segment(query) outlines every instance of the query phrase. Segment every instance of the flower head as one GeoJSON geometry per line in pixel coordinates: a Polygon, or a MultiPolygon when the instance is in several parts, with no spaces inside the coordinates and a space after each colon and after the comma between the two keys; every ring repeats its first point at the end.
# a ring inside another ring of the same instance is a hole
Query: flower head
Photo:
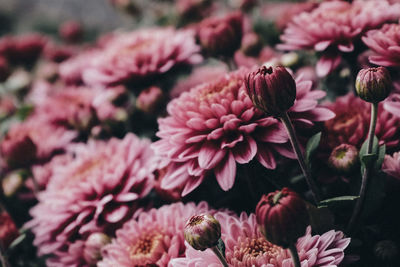
{"type": "MultiPolygon", "coordinates": [[[[325,122],[325,126],[322,143],[327,147],[332,149],[344,143],[352,145],[359,149],[367,137],[370,120],[369,112],[363,112],[370,108],[368,103],[355,96],[351,93],[344,96],[336,98],[336,101],[326,106],[336,114],[336,117],[325,122]]],[[[379,139],[381,144],[386,144],[386,147],[390,149],[396,148],[399,144],[398,136],[400,132],[400,119],[383,109],[382,104],[379,104],[379,109],[376,129],[375,134],[379,139]]]]}
{"type": "Polygon", "coordinates": [[[336,171],[340,173],[347,173],[354,169],[358,162],[358,152],[357,148],[351,145],[346,144],[342,144],[333,149],[333,150],[330,155],[328,161],[330,167],[336,171]]]}
{"type": "Polygon", "coordinates": [[[388,67],[393,66],[400,66],[400,55],[399,51],[400,47],[400,24],[385,24],[381,29],[377,29],[369,31],[366,34],[362,39],[365,44],[376,53],[370,56],[369,59],[371,63],[388,67]]]}
{"type": "Polygon", "coordinates": [[[183,231],[186,222],[191,216],[199,213],[210,212],[208,206],[205,202],[201,202],[198,206],[193,203],[184,204],[180,203],[162,206],[160,209],[152,209],[148,211],[140,213],[137,220],[133,219],[125,223],[121,229],[117,230],[115,239],[103,249],[103,260],[97,264],[100,267],[108,267],[115,266],[126,267],[146,265],[151,266],[156,265],[162,267],[168,266],[168,264],[171,259],[183,256],[185,252],[184,237],[183,231]]]}
{"type": "Polygon", "coordinates": [[[295,243],[300,236],[304,235],[306,228],[309,223],[309,218],[305,203],[297,193],[287,188],[283,188],[282,190],[273,192],[263,196],[257,205],[256,210],[257,223],[259,224],[260,230],[269,242],[286,248],[295,243]]]}
{"type": "Polygon", "coordinates": [[[280,39],[286,43],[279,46],[281,49],[290,50],[313,49],[323,54],[317,65],[317,72],[319,76],[324,76],[340,65],[341,57],[340,53],[346,53],[354,51],[354,42],[360,39],[362,34],[368,30],[377,28],[386,22],[397,20],[400,16],[400,4],[391,4],[384,0],[378,0],[365,1],[357,0],[350,3],[343,1],[334,1],[324,2],[310,12],[304,12],[296,16],[288,25],[280,39]]]}
{"type": "Polygon", "coordinates": [[[255,72],[250,73],[246,76],[245,81],[247,92],[256,107],[268,115],[277,116],[281,116],[291,107],[292,107],[296,98],[296,85],[295,81],[288,71],[283,67],[272,68],[263,66],[255,72]]]}
{"type": "Polygon", "coordinates": [[[62,163],[58,166],[54,167],[46,189],[38,195],[39,203],[30,212],[33,218],[27,225],[35,235],[35,244],[38,248],[39,255],[52,254],[48,262],[49,266],[56,266],[62,263],[66,265],[84,261],[81,248],[84,244],[88,235],[95,232],[102,232],[108,235],[113,234],[115,229],[131,217],[138,207],[138,201],[149,193],[153,185],[153,172],[157,166],[157,162],[152,151],[149,147],[149,142],[138,138],[132,134],[128,134],[121,140],[113,138],[107,142],[99,141],[90,141],[86,144],[77,144],[69,148],[75,157],[67,163],[62,163]]]}
{"type": "Polygon", "coordinates": [[[72,21],[67,21],[60,25],[59,30],[59,34],[65,41],[73,43],[75,42],[79,42],[81,40],[83,33],[83,29],[81,24],[77,21],[71,20],[72,21]]]}
{"type": "Polygon", "coordinates": [[[101,260],[102,256],[101,255],[101,251],[102,247],[103,247],[111,241],[110,237],[100,232],[96,232],[98,233],[93,233],[89,236],[85,242],[84,250],[83,253],[85,261],[90,265],[96,265],[97,262],[101,260]]]}
{"type": "Polygon", "coordinates": [[[383,172],[384,172],[390,176],[400,180],[400,152],[396,152],[391,156],[386,154],[382,167],[383,172]]]}
{"type": "Polygon", "coordinates": [[[178,65],[184,65],[198,63],[201,61],[201,56],[197,53],[201,50],[195,43],[194,35],[193,31],[175,30],[172,28],[164,28],[162,29],[145,29],[113,37],[90,62],[89,66],[83,71],[83,79],[86,84],[93,85],[115,85],[130,81],[138,82],[144,79],[163,74],[167,72],[178,65]]]}
{"type": "MultiPolygon", "coordinates": [[[[267,267],[292,266],[292,260],[289,251],[273,244],[267,241],[258,230],[255,214],[247,215],[243,212],[239,218],[228,214],[224,212],[217,212],[214,216],[221,224],[222,233],[221,237],[226,246],[225,251],[226,260],[229,266],[238,267],[250,267],[254,266],[267,267]]],[[[333,230],[320,235],[311,235],[311,228],[308,227],[306,233],[297,240],[296,247],[303,267],[322,266],[320,267],[337,266],[342,262],[344,256],[344,251],[350,242],[350,238],[345,238],[342,232],[333,230]]],[[[186,244],[187,248],[185,254],[185,258],[172,259],[169,265],[170,267],[191,266],[222,266],[217,257],[213,254],[211,250],[197,251],[186,244]]]]}
{"type": "Polygon", "coordinates": [[[369,68],[360,70],[357,76],[355,85],[358,96],[365,101],[375,103],[377,103],[385,99],[390,93],[393,87],[391,78],[389,72],[386,68],[382,67],[376,68],[369,68]]]}

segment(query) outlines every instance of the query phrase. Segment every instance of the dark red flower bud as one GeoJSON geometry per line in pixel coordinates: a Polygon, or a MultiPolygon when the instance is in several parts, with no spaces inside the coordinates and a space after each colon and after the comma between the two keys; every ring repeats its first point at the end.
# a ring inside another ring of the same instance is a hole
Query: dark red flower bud
{"type": "Polygon", "coordinates": [[[245,83],[247,92],[255,107],[256,107],[268,115],[277,116],[281,116],[291,107],[292,107],[296,98],[296,85],[295,81],[289,72],[283,67],[268,67],[263,66],[256,71],[248,74],[245,78],[245,83]]]}
{"type": "Polygon", "coordinates": [[[387,69],[383,67],[379,67],[377,68],[369,68],[360,70],[357,76],[355,85],[358,96],[365,101],[373,103],[377,103],[382,101],[389,95],[391,91],[393,86],[391,78],[389,73],[387,69]]]}
{"type": "Polygon", "coordinates": [[[203,251],[204,250],[216,246],[221,236],[221,227],[219,222],[212,215],[208,214],[203,214],[199,215],[195,215],[191,217],[188,221],[185,226],[184,233],[185,239],[194,249],[203,251]]]}
{"type": "Polygon", "coordinates": [[[269,242],[286,248],[290,245],[295,243],[297,239],[305,234],[306,228],[309,224],[309,218],[305,202],[302,199],[297,193],[288,188],[284,188],[280,191],[276,191],[263,196],[257,205],[256,210],[256,217],[260,230],[269,242]]]}
{"type": "Polygon", "coordinates": [[[75,21],[65,21],[59,28],[59,34],[61,38],[67,42],[74,43],[81,41],[83,34],[83,30],[82,26],[79,22],[75,21]]]}
{"type": "Polygon", "coordinates": [[[12,219],[6,211],[1,211],[0,209],[0,246],[1,246],[5,249],[7,249],[12,242],[19,236],[19,232],[15,224],[12,219]]]}
{"type": "Polygon", "coordinates": [[[197,34],[201,45],[206,52],[207,53],[212,56],[222,56],[231,57],[234,53],[240,46],[243,32],[243,18],[241,13],[233,13],[222,18],[211,18],[201,21],[197,34]]]}
{"type": "Polygon", "coordinates": [[[16,37],[14,41],[14,46],[12,50],[9,55],[10,55],[10,60],[13,61],[24,64],[28,64],[36,61],[41,54],[48,40],[45,36],[39,34],[31,33],[32,34],[27,34],[16,37]]]}
{"type": "Polygon", "coordinates": [[[358,152],[357,148],[351,145],[347,144],[344,144],[337,146],[332,152],[328,160],[329,166],[333,169],[340,173],[347,173],[354,169],[358,162],[358,152]]]}
{"type": "Polygon", "coordinates": [[[37,148],[30,137],[24,134],[19,135],[21,136],[13,136],[7,135],[0,145],[0,152],[1,156],[5,158],[8,164],[11,168],[24,167],[31,164],[34,159],[36,158],[36,154],[37,148]]]}

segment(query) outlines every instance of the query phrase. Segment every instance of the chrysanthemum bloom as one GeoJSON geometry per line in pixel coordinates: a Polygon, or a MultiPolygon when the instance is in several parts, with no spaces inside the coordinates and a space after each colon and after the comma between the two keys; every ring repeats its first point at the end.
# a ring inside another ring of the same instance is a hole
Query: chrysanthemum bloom
{"type": "Polygon", "coordinates": [[[386,155],[383,163],[382,170],[387,174],[395,178],[400,180],[400,152],[396,152],[392,155],[394,156],[386,155]]]}
{"type": "Polygon", "coordinates": [[[354,146],[346,144],[342,144],[335,148],[334,148],[329,157],[328,162],[328,163],[331,168],[339,173],[347,173],[353,170],[354,168],[357,164],[359,159],[358,150],[354,146]]]}
{"type": "Polygon", "coordinates": [[[390,66],[400,66],[400,24],[386,24],[380,29],[372,30],[367,32],[365,36],[362,39],[365,44],[377,54],[369,57],[370,62],[375,64],[389,67],[390,66]]]}
{"type": "Polygon", "coordinates": [[[152,86],[140,92],[136,100],[136,107],[144,112],[148,113],[152,113],[156,111],[160,106],[161,103],[163,99],[163,94],[162,89],[156,86],[152,86]]]}
{"type": "Polygon", "coordinates": [[[15,224],[12,219],[6,211],[2,210],[0,210],[0,245],[3,249],[7,249],[10,244],[19,236],[19,232],[15,224]]]}
{"type": "Polygon", "coordinates": [[[75,131],[67,130],[65,128],[51,124],[42,117],[38,116],[32,116],[26,120],[12,126],[5,137],[0,144],[0,150],[2,157],[6,158],[7,161],[11,167],[23,166],[32,164],[37,160],[46,160],[55,152],[62,150],[77,137],[77,133],[75,131]]]}
{"type": "MultiPolygon", "coordinates": [[[[323,135],[323,142],[328,148],[332,149],[344,143],[350,144],[360,149],[361,145],[366,139],[368,132],[370,121],[370,117],[369,112],[364,112],[370,110],[370,104],[353,95],[352,92],[344,96],[336,98],[335,102],[327,105],[337,116],[333,119],[325,122],[325,127],[323,135]]],[[[400,119],[382,108],[383,103],[379,104],[379,109],[375,134],[379,139],[381,144],[385,143],[387,148],[392,149],[398,146],[400,141],[398,137],[400,133],[400,119]]]]}
{"type": "MultiPolygon", "coordinates": [[[[255,214],[248,216],[243,212],[239,218],[222,212],[217,212],[214,216],[221,224],[222,233],[221,237],[225,244],[225,254],[227,263],[233,267],[250,267],[254,266],[267,267],[293,266],[293,262],[290,255],[289,251],[268,242],[259,231],[257,226],[255,214]]],[[[311,235],[311,228],[308,227],[305,235],[298,239],[296,245],[300,260],[303,267],[312,267],[316,266],[325,267],[331,267],[338,266],[342,261],[344,257],[344,251],[350,242],[350,238],[345,238],[342,232],[333,230],[320,235],[311,235]]],[[[185,258],[179,258],[171,260],[169,267],[199,266],[222,266],[217,257],[213,254],[211,250],[197,251],[186,244],[187,248],[185,254],[185,258]]]]}
{"type": "MultiPolygon", "coordinates": [[[[154,143],[156,153],[171,160],[173,165],[164,177],[162,183],[163,189],[171,189],[185,185],[182,195],[186,195],[199,186],[207,174],[213,171],[220,186],[224,190],[229,190],[234,184],[236,173],[236,163],[244,164],[255,158],[267,168],[272,169],[276,167],[275,156],[276,152],[286,156],[293,156],[291,149],[287,147],[288,138],[284,128],[279,121],[271,117],[267,117],[260,111],[254,108],[253,104],[247,94],[244,84],[244,77],[245,71],[237,71],[226,75],[217,81],[200,85],[187,92],[182,93],[179,98],[172,100],[167,108],[169,116],[159,120],[159,131],[157,135],[162,139],[154,143]]],[[[333,114],[327,109],[318,109],[316,100],[325,95],[320,91],[310,91],[312,83],[304,82],[298,82],[298,98],[293,107],[288,111],[295,121],[312,125],[313,121],[324,120],[331,118],[333,114]]]]}
{"type": "Polygon", "coordinates": [[[60,63],[66,60],[75,55],[79,52],[79,48],[77,46],[71,45],[67,45],[63,44],[61,45],[49,42],[46,46],[43,52],[43,57],[53,62],[60,63]]]}
{"type": "Polygon", "coordinates": [[[86,144],[77,144],[71,149],[75,156],[70,162],[61,164],[55,168],[45,191],[41,192],[38,197],[39,202],[30,212],[33,218],[27,226],[32,228],[35,238],[34,243],[38,248],[39,255],[54,254],[48,261],[48,266],[85,266],[82,247],[87,237],[94,232],[101,232],[110,235],[138,209],[138,201],[149,193],[153,185],[153,172],[157,165],[153,152],[149,147],[149,141],[141,140],[132,134],[128,134],[123,140],[112,139],[107,142],[99,141],[90,141],[86,144]]]}
{"type": "Polygon", "coordinates": [[[120,84],[129,81],[137,81],[157,75],[163,74],[167,72],[178,65],[183,65],[199,63],[202,59],[198,52],[200,51],[200,47],[195,44],[194,33],[188,30],[175,30],[172,28],[163,28],[161,29],[145,29],[129,33],[122,34],[115,37],[105,45],[104,49],[97,56],[91,60],[90,66],[83,72],[83,79],[86,84],[95,85],[103,85],[120,84]]]}
{"type": "Polygon", "coordinates": [[[124,226],[116,232],[116,237],[112,243],[103,248],[103,260],[96,266],[103,267],[111,267],[118,266],[122,267],[141,266],[156,266],[163,267],[167,266],[171,259],[184,256],[185,251],[184,236],[184,229],[186,221],[193,215],[201,213],[209,213],[210,211],[206,202],[201,202],[198,206],[193,203],[184,204],[180,203],[166,205],[158,209],[152,209],[149,211],[140,213],[138,220],[131,220],[124,224],[124,226]]]}
{"type": "Polygon", "coordinates": [[[34,61],[39,57],[45,46],[48,41],[46,37],[40,34],[34,33],[30,33],[8,38],[7,47],[6,45],[5,53],[8,59],[13,62],[20,63],[30,63],[34,61]]]}
{"type": "Polygon", "coordinates": [[[86,129],[96,120],[103,121],[107,119],[112,119],[116,120],[122,110],[119,108],[113,105],[112,101],[116,99],[121,95],[125,93],[125,89],[121,86],[108,89],[81,87],[70,87],[62,88],[62,90],[56,90],[38,103],[35,108],[34,115],[45,118],[50,122],[58,125],[62,125],[68,127],[73,127],[77,129],[86,129]]]}
{"type": "Polygon", "coordinates": [[[375,0],[365,1],[357,0],[351,3],[343,1],[336,1],[324,2],[317,8],[308,13],[304,12],[293,18],[281,37],[284,44],[279,45],[280,49],[289,50],[293,50],[312,49],[323,53],[317,64],[316,69],[319,76],[325,76],[338,66],[341,61],[341,53],[348,53],[353,51],[354,47],[354,42],[360,39],[362,34],[368,30],[380,27],[383,23],[397,20],[400,16],[400,4],[391,4],[384,0],[375,0]]]}

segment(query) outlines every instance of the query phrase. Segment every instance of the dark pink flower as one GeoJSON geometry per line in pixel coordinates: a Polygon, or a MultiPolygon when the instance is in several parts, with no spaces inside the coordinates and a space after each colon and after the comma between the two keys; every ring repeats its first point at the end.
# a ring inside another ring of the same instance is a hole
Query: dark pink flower
{"type": "Polygon", "coordinates": [[[3,81],[7,80],[7,79],[11,72],[7,59],[3,56],[0,56],[0,82],[5,82],[3,81]]]}
{"type": "Polygon", "coordinates": [[[386,22],[397,20],[400,16],[400,4],[390,4],[385,0],[374,0],[366,1],[356,0],[351,3],[343,1],[334,1],[324,2],[310,12],[304,12],[296,16],[288,25],[281,37],[284,44],[279,45],[280,49],[293,50],[311,49],[323,53],[317,64],[316,68],[318,76],[325,76],[338,66],[341,61],[341,53],[348,53],[354,51],[354,42],[360,39],[362,34],[368,30],[377,28],[386,22]]]}
{"type": "Polygon", "coordinates": [[[0,210],[0,245],[3,249],[7,249],[12,242],[19,236],[19,232],[14,222],[7,212],[4,210],[0,210]]]}
{"type": "Polygon", "coordinates": [[[111,267],[118,266],[122,267],[141,266],[153,266],[166,267],[171,259],[183,256],[186,250],[184,242],[184,229],[186,221],[193,215],[201,213],[209,213],[211,212],[206,202],[200,202],[197,206],[193,203],[184,204],[178,203],[164,206],[158,209],[152,209],[139,215],[137,220],[131,220],[125,223],[121,229],[117,230],[115,239],[103,249],[103,260],[96,266],[103,267],[111,267]]]}
{"type": "Polygon", "coordinates": [[[176,30],[172,28],[158,29],[145,29],[119,35],[114,37],[106,43],[104,48],[90,61],[90,65],[83,71],[83,79],[86,84],[93,85],[103,85],[120,84],[129,81],[137,81],[157,75],[162,75],[178,65],[183,65],[199,63],[202,59],[198,53],[201,48],[195,44],[194,32],[186,30],[176,30]]]}
{"type": "MultiPolygon", "coordinates": [[[[221,223],[222,235],[222,239],[226,245],[225,254],[228,265],[234,267],[249,267],[256,266],[265,267],[292,266],[293,262],[290,255],[289,251],[273,244],[267,241],[259,231],[256,220],[256,216],[253,214],[248,215],[243,213],[238,217],[230,215],[224,212],[218,212],[213,216],[221,223]]],[[[312,267],[316,266],[325,267],[337,267],[343,260],[345,256],[344,251],[350,242],[350,238],[345,238],[342,232],[332,230],[321,235],[311,235],[311,227],[308,227],[304,235],[297,240],[296,247],[298,252],[302,267],[312,267]]],[[[223,266],[211,250],[199,251],[195,250],[186,243],[186,252],[184,258],[177,258],[170,261],[169,267],[202,266],[209,266],[218,267],[223,266]]]]}
{"type": "MultiPolygon", "coordinates": [[[[370,104],[353,95],[352,92],[348,94],[337,98],[334,103],[329,104],[326,106],[336,114],[336,117],[330,120],[325,122],[325,127],[323,136],[324,144],[331,149],[345,143],[355,146],[359,149],[366,139],[369,127],[370,119],[370,104]]],[[[385,143],[387,148],[394,148],[398,146],[400,141],[398,137],[400,133],[400,119],[383,109],[381,102],[379,109],[376,129],[375,134],[379,139],[381,144],[385,143]]]]}
{"type": "Polygon", "coordinates": [[[80,41],[83,35],[83,28],[81,24],[77,21],[72,20],[64,22],[60,25],[59,30],[59,34],[62,39],[68,42],[74,43],[80,41]]]}
{"type": "Polygon", "coordinates": [[[53,254],[48,261],[48,266],[84,266],[83,246],[87,237],[93,232],[101,232],[110,235],[138,209],[138,201],[149,193],[153,186],[154,177],[153,172],[157,166],[157,162],[147,140],[141,140],[133,134],[128,134],[121,140],[113,138],[107,142],[90,140],[87,144],[77,144],[69,148],[74,154],[74,158],[67,163],[62,163],[56,168],[54,167],[46,189],[38,195],[39,203],[30,212],[33,218],[26,226],[31,227],[35,237],[34,243],[38,248],[38,255],[53,254]]]}
{"type": "Polygon", "coordinates": [[[375,64],[389,67],[390,66],[400,66],[400,24],[386,24],[380,29],[372,30],[367,32],[365,36],[362,39],[365,44],[371,49],[376,53],[369,57],[370,62],[375,64]]]}
{"type": "Polygon", "coordinates": [[[140,93],[136,100],[136,107],[140,110],[147,113],[152,113],[156,111],[159,108],[163,98],[163,93],[161,89],[159,87],[155,86],[151,86],[140,93]]]}
{"type": "Polygon", "coordinates": [[[266,167],[274,170],[276,163],[274,155],[277,151],[286,155],[289,153],[284,144],[289,140],[282,125],[274,118],[265,116],[262,112],[254,108],[252,103],[246,92],[243,79],[246,72],[238,71],[226,75],[217,81],[200,85],[187,92],[182,93],[179,97],[171,101],[167,108],[169,116],[159,120],[159,131],[157,135],[162,139],[153,144],[156,151],[160,156],[170,158],[174,166],[170,167],[162,182],[162,187],[167,190],[186,184],[182,194],[186,195],[197,187],[203,180],[208,172],[213,172],[222,190],[229,190],[234,184],[236,173],[236,163],[245,164],[255,157],[266,167]]]}

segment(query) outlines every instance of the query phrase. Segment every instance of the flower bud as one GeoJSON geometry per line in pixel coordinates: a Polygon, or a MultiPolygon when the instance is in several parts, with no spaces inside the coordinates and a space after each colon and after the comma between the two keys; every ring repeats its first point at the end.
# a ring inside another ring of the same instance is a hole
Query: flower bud
{"type": "Polygon", "coordinates": [[[101,248],[107,244],[111,241],[110,237],[103,233],[98,232],[96,233],[92,233],[87,239],[84,246],[83,252],[83,256],[87,263],[91,266],[96,266],[96,264],[100,259],[101,261],[101,248]]]}
{"type": "Polygon", "coordinates": [[[222,18],[210,18],[202,21],[200,24],[197,35],[201,45],[206,52],[207,53],[212,56],[220,56],[231,57],[234,53],[241,45],[243,21],[242,15],[239,13],[234,13],[222,18]]]}
{"type": "Polygon", "coordinates": [[[291,107],[292,107],[296,98],[296,84],[290,73],[283,67],[268,67],[263,66],[256,71],[248,74],[245,78],[245,83],[247,92],[255,107],[266,113],[267,115],[278,116],[282,115],[291,107]]]}
{"type": "Polygon", "coordinates": [[[256,207],[256,218],[261,232],[269,242],[286,248],[290,245],[295,243],[299,237],[303,236],[309,223],[309,218],[305,202],[302,199],[297,193],[288,188],[284,188],[280,191],[276,191],[263,196],[256,207]]]}
{"type": "Polygon", "coordinates": [[[4,248],[5,249],[7,249],[12,242],[19,236],[19,232],[15,224],[12,219],[6,211],[2,210],[0,210],[0,246],[4,248]]]}
{"type": "Polygon", "coordinates": [[[14,136],[7,135],[0,144],[0,155],[5,158],[8,164],[11,168],[24,167],[31,164],[36,158],[37,147],[29,136],[23,133],[20,135],[12,135],[14,136]]]}
{"type": "Polygon", "coordinates": [[[347,144],[343,144],[338,146],[332,151],[330,156],[328,160],[328,163],[330,167],[340,173],[348,173],[354,169],[358,162],[358,152],[357,148],[351,145],[347,144]]]}
{"type": "Polygon", "coordinates": [[[203,214],[199,215],[195,215],[191,217],[188,221],[185,226],[184,233],[185,239],[194,249],[203,251],[204,250],[216,246],[221,236],[221,227],[219,222],[212,215],[208,214],[203,214]]]}
{"type": "Polygon", "coordinates": [[[393,87],[391,78],[389,73],[387,69],[383,67],[379,67],[375,68],[369,68],[360,70],[357,76],[355,85],[358,96],[365,101],[373,103],[377,103],[385,99],[390,93],[393,87]]]}
{"type": "Polygon", "coordinates": [[[262,47],[262,43],[259,37],[256,33],[252,32],[245,34],[243,37],[241,45],[241,49],[245,55],[250,56],[257,56],[259,53],[262,47]]]}

